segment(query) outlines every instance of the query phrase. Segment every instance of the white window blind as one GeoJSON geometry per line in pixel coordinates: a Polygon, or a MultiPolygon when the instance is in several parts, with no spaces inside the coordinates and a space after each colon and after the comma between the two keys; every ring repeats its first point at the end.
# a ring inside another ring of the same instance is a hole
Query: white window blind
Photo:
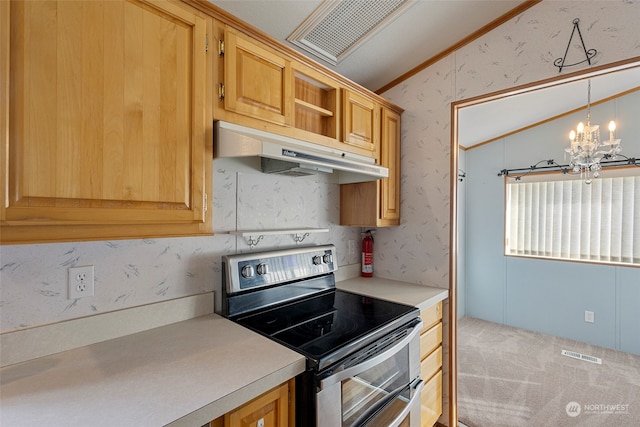
{"type": "Polygon", "coordinates": [[[541,257],[621,264],[640,264],[640,175],[595,178],[590,185],[579,179],[564,180],[560,179],[543,181],[517,181],[511,178],[506,181],[505,255],[541,257]]]}

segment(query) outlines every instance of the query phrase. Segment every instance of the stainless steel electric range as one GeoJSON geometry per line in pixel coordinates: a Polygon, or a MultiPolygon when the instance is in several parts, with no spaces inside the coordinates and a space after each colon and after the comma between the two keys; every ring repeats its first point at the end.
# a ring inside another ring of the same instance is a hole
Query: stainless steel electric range
{"type": "Polygon", "coordinates": [[[334,273],[337,269],[336,248],[332,245],[317,246],[223,256],[223,315],[306,356],[306,370],[296,378],[296,427],[420,426],[420,393],[424,385],[419,377],[419,332],[422,326],[418,308],[347,292],[336,289],[334,273]]]}

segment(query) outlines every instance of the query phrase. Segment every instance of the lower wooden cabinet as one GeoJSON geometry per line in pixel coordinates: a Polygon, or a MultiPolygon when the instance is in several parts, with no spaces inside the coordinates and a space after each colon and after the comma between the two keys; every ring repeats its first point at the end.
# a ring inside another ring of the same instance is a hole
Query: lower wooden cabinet
{"type": "Polygon", "coordinates": [[[442,412],[442,372],[440,369],[426,384],[421,397],[421,423],[423,427],[427,426],[431,427],[435,425],[442,412]]]}
{"type": "Polygon", "coordinates": [[[294,379],[267,392],[236,409],[210,422],[209,427],[288,427],[292,423],[295,418],[293,396],[294,379]]]}
{"type": "Polygon", "coordinates": [[[442,413],[442,302],[441,302],[421,311],[421,318],[423,322],[423,327],[420,337],[421,370],[420,375],[425,384],[421,398],[421,425],[424,427],[431,427],[435,424],[442,413]]]}

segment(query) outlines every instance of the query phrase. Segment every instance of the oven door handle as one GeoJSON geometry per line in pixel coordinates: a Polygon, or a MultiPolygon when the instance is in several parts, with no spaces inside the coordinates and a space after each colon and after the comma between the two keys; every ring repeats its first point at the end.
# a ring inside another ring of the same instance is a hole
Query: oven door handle
{"type": "Polygon", "coordinates": [[[320,387],[323,389],[337,383],[354,376],[373,367],[397,353],[410,343],[417,335],[420,331],[423,324],[421,320],[412,327],[406,328],[412,330],[409,334],[391,347],[354,366],[345,369],[343,366],[336,368],[330,376],[320,381],[320,387]]]}
{"type": "Polygon", "coordinates": [[[408,388],[414,390],[412,397],[407,403],[400,414],[397,415],[386,427],[397,427],[404,421],[411,411],[416,403],[421,398],[421,394],[426,384],[419,378],[418,378],[407,386],[404,386],[388,395],[383,399],[378,402],[368,411],[359,418],[353,425],[353,427],[366,427],[371,421],[375,421],[375,416],[371,415],[378,413],[399,396],[402,392],[408,388]]]}
{"type": "Polygon", "coordinates": [[[425,386],[424,380],[423,382],[422,379],[418,379],[413,396],[411,398],[403,410],[387,427],[398,427],[404,421],[411,411],[416,403],[420,401],[422,392],[425,386]]]}

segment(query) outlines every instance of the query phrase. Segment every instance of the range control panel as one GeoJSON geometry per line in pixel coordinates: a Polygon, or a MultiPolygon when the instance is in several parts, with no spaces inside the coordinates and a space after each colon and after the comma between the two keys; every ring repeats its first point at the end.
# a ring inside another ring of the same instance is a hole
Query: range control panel
{"type": "Polygon", "coordinates": [[[226,276],[226,293],[233,294],[249,290],[308,278],[337,271],[337,263],[335,246],[331,245],[316,246],[272,251],[267,252],[243,254],[224,256],[223,261],[226,276]]]}

